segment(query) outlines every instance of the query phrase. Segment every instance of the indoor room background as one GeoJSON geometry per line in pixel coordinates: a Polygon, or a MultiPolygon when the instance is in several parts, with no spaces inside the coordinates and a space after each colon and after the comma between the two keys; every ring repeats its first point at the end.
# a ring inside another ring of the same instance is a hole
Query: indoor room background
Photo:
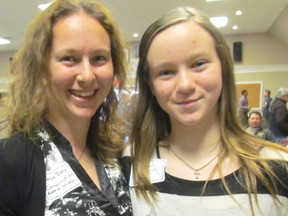
{"type": "MultiPolygon", "coordinates": [[[[270,89],[272,98],[279,87],[288,87],[288,30],[287,26],[288,14],[288,0],[277,0],[276,2],[280,1],[285,5],[270,27],[264,32],[258,32],[244,33],[224,34],[235,60],[235,74],[238,96],[241,88],[246,86],[252,89],[249,93],[248,97],[255,98],[251,103],[254,109],[260,109],[262,101],[262,93],[264,89],[270,89]]],[[[10,61],[17,49],[17,47],[12,49],[5,49],[0,46],[0,93],[4,93],[7,92],[7,87],[11,79],[10,65],[10,61]]],[[[125,38],[127,42],[127,48],[126,52],[128,60],[127,71],[128,78],[127,87],[132,89],[134,85],[135,73],[138,61],[138,47],[141,36],[136,39],[131,40],[127,37],[125,38]]],[[[115,1],[103,1],[113,11],[117,11],[117,7],[113,6],[115,1]]],[[[4,20],[0,20],[0,37],[5,33],[1,29],[1,24],[4,20]]],[[[126,13],[126,16],[120,17],[120,19],[132,19],[126,13]]],[[[138,26],[143,32],[147,26],[138,26]]],[[[157,10],[157,8],[152,8],[153,4],[151,0],[151,10],[157,10]]],[[[181,1],[170,1],[179,4],[180,6],[181,1]]],[[[29,13],[29,11],[23,11],[23,13],[29,13]]],[[[264,16],[262,22],[266,22],[264,16]]],[[[163,4],[168,1],[162,0],[163,4]]],[[[244,12],[242,16],[245,16],[245,10],[244,12]]],[[[32,13],[30,17],[34,17],[32,13]]],[[[121,26],[121,22],[119,22],[120,28],[121,26]]],[[[189,1],[183,1],[186,3],[189,1]]],[[[203,9],[205,13],[205,7],[203,9]]]]}

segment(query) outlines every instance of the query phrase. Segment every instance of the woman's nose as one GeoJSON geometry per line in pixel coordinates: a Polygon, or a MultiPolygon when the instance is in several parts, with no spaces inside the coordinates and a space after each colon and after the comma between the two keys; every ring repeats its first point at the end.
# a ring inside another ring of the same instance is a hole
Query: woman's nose
{"type": "Polygon", "coordinates": [[[77,80],[81,82],[91,82],[95,80],[95,74],[93,72],[93,65],[91,65],[89,61],[83,61],[82,65],[79,69],[78,76],[77,75],[77,80]]]}

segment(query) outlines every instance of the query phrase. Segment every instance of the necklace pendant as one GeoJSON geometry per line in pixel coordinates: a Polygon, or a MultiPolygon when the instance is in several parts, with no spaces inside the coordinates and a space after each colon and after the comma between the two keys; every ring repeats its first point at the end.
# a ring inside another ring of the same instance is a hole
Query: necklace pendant
{"type": "Polygon", "coordinates": [[[194,172],[195,178],[195,179],[199,179],[199,177],[200,173],[198,172],[194,172]]]}

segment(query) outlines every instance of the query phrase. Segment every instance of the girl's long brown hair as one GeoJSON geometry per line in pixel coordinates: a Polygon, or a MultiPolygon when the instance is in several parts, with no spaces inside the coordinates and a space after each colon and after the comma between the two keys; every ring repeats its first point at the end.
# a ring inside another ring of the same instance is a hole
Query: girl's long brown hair
{"type": "Polygon", "coordinates": [[[149,87],[148,81],[149,77],[149,72],[147,64],[147,54],[150,46],[155,36],[160,32],[169,27],[178,23],[192,20],[203,28],[211,35],[214,40],[216,50],[222,66],[222,92],[218,102],[218,118],[221,130],[221,142],[223,153],[219,160],[219,165],[213,170],[211,174],[215,173],[218,170],[225,188],[228,193],[233,197],[224,179],[223,172],[221,166],[225,158],[232,156],[238,158],[241,164],[240,172],[244,175],[244,180],[247,188],[252,214],[253,212],[252,193],[257,202],[257,189],[256,180],[259,179],[271,194],[276,201],[277,189],[273,183],[275,180],[279,180],[269,165],[269,158],[262,157],[259,153],[259,148],[267,147],[286,152],[287,154],[287,149],[275,144],[258,139],[245,133],[239,124],[236,112],[237,107],[233,63],[229,49],[224,38],[217,28],[214,27],[207,16],[199,11],[189,7],[181,7],[171,11],[155,22],[147,29],[142,38],[139,50],[139,63],[137,71],[136,85],[139,91],[138,102],[135,113],[132,131],[131,140],[133,144],[131,149],[134,181],[136,194],[143,197],[148,203],[157,198],[155,189],[150,182],[149,173],[149,164],[156,147],[160,141],[164,139],[170,134],[171,128],[169,117],[161,108],[158,104],[149,87]]]}

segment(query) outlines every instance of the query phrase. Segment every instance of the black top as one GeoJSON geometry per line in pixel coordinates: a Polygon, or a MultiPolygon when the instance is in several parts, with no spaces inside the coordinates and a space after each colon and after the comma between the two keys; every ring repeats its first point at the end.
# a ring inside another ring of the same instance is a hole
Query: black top
{"type": "Polygon", "coordinates": [[[1,140],[0,143],[0,215],[25,215],[33,216],[44,215],[45,199],[45,166],[43,153],[39,147],[38,142],[34,143],[30,140],[29,140],[25,134],[20,134],[7,140],[1,140]]]}
{"type": "Polygon", "coordinates": [[[82,167],[73,154],[71,145],[52,125],[48,124],[49,134],[52,140],[46,141],[40,138],[35,140],[30,140],[26,134],[21,134],[0,141],[0,215],[20,215],[39,216],[47,214],[52,215],[112,215],[132,215],[128,187],[119,168],[106,165],[99,161],[95,160],[98,175],[101,186],[101,192],[82,167]],[[62,169],[64,166],[66,170],[72,170],[68,175],[59,175],[58,181],[48,183],[56,172],[58,168],[62,169]],[[67,184],[76,179],[80,184],[66,190],[67,184]],[[55,192],[55,189],[61,189],[61,193],[54,193],[58,195],[48,202],[49,196],[55,192]],[[60,158],[53,157],[60,152],[60,158]],[[55,186],[60,183],[62,185],[58,187],[55,186]],[[60,177],[64,180],[59,181],[60,177]],[[74,180],[71,175],[75,177],[74,180]]]}

